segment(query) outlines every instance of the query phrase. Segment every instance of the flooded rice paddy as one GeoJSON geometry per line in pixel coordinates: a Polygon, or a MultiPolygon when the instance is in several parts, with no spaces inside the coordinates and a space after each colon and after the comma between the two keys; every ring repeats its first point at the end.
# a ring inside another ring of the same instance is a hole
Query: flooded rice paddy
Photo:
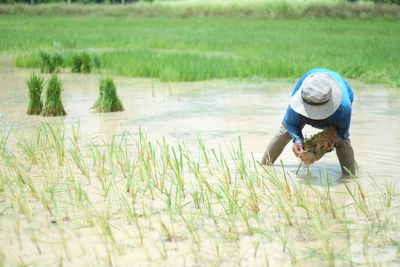
{"type": "MultiPolygon", "coordinates": [[[[144,79],[116,78],[118,93],[125,107],[125,112],[105,113],[94,113],[91,109],[98,96],[99,75],[61,74],[61,78],[64,83],[63,102],[68,115],[60,118],[47,118],[39,116],[28,116],[26,112],[28,100],[26,81],[32,71],[9,67],[4,69],[0,75],[1,86],[0,95],[0,113],[2,117],[2,130],[11,125],[15,126],[17,135],[33,134],[41,122],[68,127],[79,124],[83,132],[83,138],[87,141],[100,138],[105,138],[126,133],[136,135],[140,130],[149,136],[150,140],[159,140],[165,137],[172,144],[183,143],[197,145],[197,138],[202,139],[209,148],[227,147],[237,142],[240,136],[246,155],[253,154],[256,159],[260,159],[269,141],[279,128],[288,103],[290,93],[296,81],[291,82],[285,81],[249,83],[222,81],[212,81],[189,83],[162,83],[156,80],[144,79]]],[[[355,91],[350,137],[355,152],[355,156],[361,172],[384,179],[397,178],[400,170],[400,94],[398,90],[382,86],[362,84],[356,81],[349,81],[355,91]]],[[[328,168],[334,176],[341,176],[335,153],[330,153],[324,159],[313,166],[312,170],[328,168]]],[[[292,170],[298,162],[293,156],[289,143],[279,159],[292,170]]],[[[304,132],[306,137],[319,131],[306,126],[304,132]]]]}
{"type": "MultiPolygon", "coordinates": [[[[0,131],[3,137],[11,129],[7,143],[11,151],[3,154],[0,194],[0,264],[11,265],[108,265],[127,266],[132,264],[225,265],[306,265],[313,263],[328,265],[356,264],[371,265],[395,265],[399,263],[400,247],[399,231],[400,115],[400,91],[396,89],[350,81],[355,93],[350,133],[359,172],[359,179],[342,180],[336,153],[330,153],[317,163],[295,175],[299,161],[292,155],[290,143],[279,158],[285,169],[280,164],[264,169],[257,165],[268,142],[279,128],[295,81],[248,82],[234,81],[210,81],[190,83],[164,83],[151,79],[114,78],[126,111],[113,113],[95,113],[90,110],[98,96],[99,75],[59,74],[64,83],[63,102],[68,115],[59,119],[26,115],[28,96],[25,82],[32,71],[5,66],[0,69],[0,131]],[[65,129],[65,142],[71,149],[59,149],[56,138],[46,138],[51,129],[65,129]],[[127,151],[97,150],[100,144],[110,143],[113,138],[126,146],[127,151]],[[30,147],[36,156],[31,156],[27,148],[18,153],[20,147],[30,147]],[[72,129],[79,127],[80,135],[76,139],[72,129]],[[21,178],[22,183],[14,184],[13,176],[21,178]],[[105,167],[98,167],[103,154],[105,167]],[[46,153],[55,154],[45,161],[46,153]],[[43,138],[54,145],[42,143],[43,138]],[[128,178],[140,177],[140,182],[128,178]]],[[[305,127],[304,133],[309,136],[318,130],[305,127]]]]}

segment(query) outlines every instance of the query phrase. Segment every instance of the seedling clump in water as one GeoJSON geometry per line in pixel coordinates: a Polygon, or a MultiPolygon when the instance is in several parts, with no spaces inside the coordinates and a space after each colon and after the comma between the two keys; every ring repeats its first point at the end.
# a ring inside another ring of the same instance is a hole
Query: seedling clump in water
{"type": "Polygon", "coordinates": [[[61,67],[62,67],[64,62],[63,57],[59,54],[56,53],[52,55],[46,52],[42,51],[38,53],[41,60],[40,67],[41,71],[44,72],[50,73],[59,72],[61,67]]]}
{"type": "Polygon", "coordinates": [[[99,93],[99,97],[95,103],[93,107],[93,109],[97,111],[98,112],[108,112],[123,111],[124,109],[123,105],[121,101],[117,96],[116,87],[112,78],[105,78],[100,81],[99,93]]]}
{"type": "Polygon", "coordinates": [[[101,61],[99,56],[97,55],[93,55],[92,58],[92,60],[91,60],[93,68],[98,69],[100,69],[101,65],[101,61]]]}
{"type": "Polygon", "coordinates": [[[71,71],[74,72],[79,73],[81,72],[86,73],[90,73],[91,71],[91,58],[89,54],[85,52],[81,53],[79,53],[74,55],[72,59],[72,66],[71,71]]]}
{"type": "Polygon", "coordinates": [[[48,86],[46,92],[46,99],[44,108],[42,114],[45,116],[62,116],[66,115],[66,113],[63,106],[61,98],[62,87],[62,83],[60,79],[54,73],[50,79],[48,83],[48,86]]]}
{"type": "Polygon", "coordinates": [[[29,103],[28,107],[27,114],[32,115],[38,115],[41,113],[43,105],[41,98],[41,96],[43,89],[43,85],[44,79],[34,73],[33,72],[31,76],[28,81],[27,79],[27,84],[29,92],[29,103]]]}
{"type": "Polygon", "coordinates": [[[337,134],[336,127],[326,127],[323,131],[315,135],[310,138],[305,140],[304,145],[304,152],[300,156],[301,159],[305,166],[307,166],[317,161],[334,148],[335,143],[339,140],[337,134]]]}

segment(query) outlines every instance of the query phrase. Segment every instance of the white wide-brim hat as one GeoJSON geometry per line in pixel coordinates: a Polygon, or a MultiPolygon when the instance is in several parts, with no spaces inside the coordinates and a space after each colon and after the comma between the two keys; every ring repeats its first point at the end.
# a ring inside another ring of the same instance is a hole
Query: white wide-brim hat
{"type": "Polygon", "coordinates": [[[308,118],[315,120],[322,120],[331,116],[339,107],[342,101],[342,90],[340,86],[329,74],[322,72],[318,72],[309,75],[305,78],[300,87],[290,99],[290,107],[296,112],[308,118]]]}

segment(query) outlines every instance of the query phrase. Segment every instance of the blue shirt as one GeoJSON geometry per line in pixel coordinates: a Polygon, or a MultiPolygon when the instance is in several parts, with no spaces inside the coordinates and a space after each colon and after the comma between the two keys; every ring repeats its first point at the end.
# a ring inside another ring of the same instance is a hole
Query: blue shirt
{"type": "Polygon", "coordinates": [[[322,129],[328,126],[336,126],[338,135],[343,142],[349,138],[349,132],[352,108],[352,104],[354,96],[352,89],[341,75],[333,71],[327,69],[317,68],[309,71],[300,78],[291,95],[293,96],[300,87],[306,77],[313,73],[320,72],[324,72],[330,75],[340,86],[342,90],[342,102],[336,111],[329,117],[323,120],[311,120],[302,116],[293,110],[289,104],[283,121],[283,125],[288,131],[294,140],[294,143],[303,143],[304,136],[301,131],[305,124],[308,124],[316,128],[322,129]]]}

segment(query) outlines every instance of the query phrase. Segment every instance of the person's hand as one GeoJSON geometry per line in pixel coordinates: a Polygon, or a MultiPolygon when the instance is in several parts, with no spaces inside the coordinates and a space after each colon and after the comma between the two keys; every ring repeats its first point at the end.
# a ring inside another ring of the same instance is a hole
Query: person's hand
{"type": "Polygon", "coordinates": [[[300,156],[303,151],[303,144],[294,144],[292,148],[292,150],[295,155],[295,156],[299,158],[300,156]]]}

